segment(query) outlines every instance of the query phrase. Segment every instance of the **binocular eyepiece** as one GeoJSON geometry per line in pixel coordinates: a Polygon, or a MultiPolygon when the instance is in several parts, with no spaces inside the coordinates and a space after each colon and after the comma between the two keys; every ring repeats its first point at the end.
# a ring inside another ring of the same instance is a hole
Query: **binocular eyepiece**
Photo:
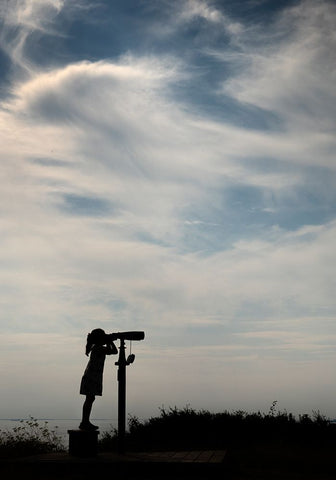
{"type": "Polygon", "coordinates": [[[119,332],[108,334],[106,334],[107,339],[111,341],[118,340],[116,339],[124,340],[128,340],[139,341],[144,339],[146,334],[142,331],[127,331],[125,332],[119,332]]]}

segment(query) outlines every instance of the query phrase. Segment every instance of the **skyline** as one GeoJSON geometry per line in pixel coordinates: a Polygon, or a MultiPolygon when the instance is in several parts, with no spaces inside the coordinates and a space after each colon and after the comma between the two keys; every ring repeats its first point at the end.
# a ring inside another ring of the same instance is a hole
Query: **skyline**
{"type": "MultiPolygon", "coordinates": [[[[0,418],[26,417],[77,418],[82,404],[78,386],[87,361],[84,350],[87,332],[98,326],[106,331],[145,330],[146,339],[131,346],[137,361],[127,369],[128,412],[143,417],[156,415],[161,405],[213,410],[268,410],[274,400],[280,409],[299,414],[316,410],[335,419],[333,372],[336,366],[335,240],[336,236],[335,91],[336,4],[326,1],[285,1],[127,0],[114,2],[82,0],[10,0],[0,5],[0,127],[2,188],[1,193],[1,379],[4,390],[0,418]]],[[[117,384],[114,358],[106,363],[103,397],[94,404],[93,418],[115,417],[117,384]]]]}

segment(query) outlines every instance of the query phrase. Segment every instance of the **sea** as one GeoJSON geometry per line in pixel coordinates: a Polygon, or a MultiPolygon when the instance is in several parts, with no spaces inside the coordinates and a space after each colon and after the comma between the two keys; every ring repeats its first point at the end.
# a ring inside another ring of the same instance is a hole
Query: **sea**
{"type": "MultiPolygon", "coordinates": [[[[80,423],[81,419],[54,419],[46,418],[36,419],[34,418],[33,420],[38,422],[40,426],[44,427],[46,425],[49,430],[55,430],[57,434],[61,439],[64,446],[68,446],[68,430],[73,429],[77,429],[80,423]]],[[[100,439],[104,432],[112,432],[113,428],[117,428],[118,419],[96,419],[92,418],[91,422],[99,427],[100,439]]],[[[25,422],[30,420],[30,418],[15,419],[0,419],[0,431],[3,432],[11,431],[15,428],[21,426],[23,420],[23,426],[25,422]]]]}

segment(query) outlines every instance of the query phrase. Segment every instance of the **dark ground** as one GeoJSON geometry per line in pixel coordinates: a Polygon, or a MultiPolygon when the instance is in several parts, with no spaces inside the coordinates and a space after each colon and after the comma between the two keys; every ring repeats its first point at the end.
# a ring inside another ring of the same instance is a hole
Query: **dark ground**
{"type": "Polygon", "coordinates": [[[220,465],[202,464],[198,465],[184,464],[170,464],[164,461],[158,461],[151,464],[131,461],[127,460],[121,461],[117,458],[113,459],[111,454],[100,454],[96,457],[89,459],[80,459],[64,454],[50,454],[30,457],[2,462],[0,469],[1,478],[5,480],[21,478],[25,480],[80,480],[115,477],[119,480],[152,479],[183,480],[191,478],[207,479],[250,480],[336,480],[336,470],[335,463],[336,453],[334,448],[298,446],[255,445],[255,446],[233,449],[226,453],[224,462],[220,465]]]}

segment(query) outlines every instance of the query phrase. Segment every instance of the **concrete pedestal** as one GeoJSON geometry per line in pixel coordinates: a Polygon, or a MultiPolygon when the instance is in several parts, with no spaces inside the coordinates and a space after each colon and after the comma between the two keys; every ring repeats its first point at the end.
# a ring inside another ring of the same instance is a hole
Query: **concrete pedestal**
{"type": "Polygon", "coordinates": [[[77,430],[68,430],[69,438],[69,454],[73,456],[80,457],[92,457],[97,455],[98,449],[98,439],[99,431],[93,430],[94,431],[75,429],[77,430]]]}

